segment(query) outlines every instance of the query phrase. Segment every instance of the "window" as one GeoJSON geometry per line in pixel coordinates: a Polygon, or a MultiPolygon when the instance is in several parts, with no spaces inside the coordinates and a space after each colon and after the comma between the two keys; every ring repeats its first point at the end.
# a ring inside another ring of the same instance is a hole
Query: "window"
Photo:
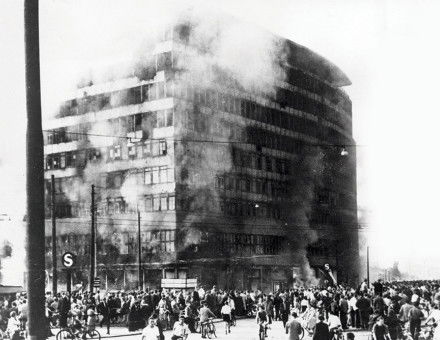
{"type": "Polygon", "coordinates": [[[223,189],[225,188],[224,177],[220,176],[217,176],[216,179],[216,187],[219,189],[223,189]]]}
{"type": "Polygon", "coordinates": [[[128,156],[131,158],[135,158],[136,156],[136,144],[130,143],[127,145],[128,149],[128,156]]]}
{"type": "Polygon", "coordinates": [[[60,159],[60,168],[63,169],[66,167],[66,156],[63,152],[63,154],[61,154],[60,159]]]}
{"type": "Polygon", "coordinates": [[[52,169],[52,156],[50,155],[46,157],[46,169],[48,170],[52,169]]]}
{"type": "Polygon", "coordinates": [[[169,168],[167,172],[168,180],[168,182],[174,182],[175,178],[174,180],[174,168],[169,168]]]}
{"type": "Polygon", "coordinates": [[[53,165],[53,169],[59,169],[60,167],[60,155],[58,154],[54,154],[52,157],[53,165]]]}
{"type": "Polygon", "coordinates": [[[160,142],[159,140],[159,155],[166,155],[167,153],[167,144],[165,140],[161,140],[160,142]]]}
{"type": "Polygon", "coordinates": [[[157,111],[156,116],[157,114],[157,120],[156,124],[157,128],[165,127],[166,125],[166,114],[164,110],[159,110],[161,111],[157,111]]]}
{"type": "Polygon", "coordinates": [[[155,184],[159,183],[159,169],[158,167],[154,167],[152,171],[152,183],[155,184]]]}
{"type": "Polygon", "coordinates": [[[166,126],[173,126],[173,110],[171,109],[165,111],[166,117],[166,126]]]}
{"type": "Polygon", "coordinates": [[[168,170],[166,166],[161,166],[159,169],[159,173],[160,173],[159,177],[160,183],[166,183],[168,179],[167,173],[167,169],[168,170]]]}
{"type": "Polygon", "coordinates": [[[151,156],[152,152],[151,141],[145,141],[143,145],[143,151],[144,157],[146,157],[151,156]]]}
{"type": "Polygon", "coordinates": [[[149,185],[153,183],[152,176],[152,168],[146,168],[144,174],[144,184],[149,185]]]}
{"type": "Polygon", "coordinates": [[[175,210],[175,196],[169,196],[168,199],[168,210],[175,210]]]}
{"type": "Polygon", "coordinates": [[[119,145],[115,145],[117,146],[110,147],[109,150],[109,159],[112,160],[117,160],[121,159],[121,146],[119,145]]]}
{"type": "Polygon", "coordinates": [[[160,211],[160,198],[158,197],[153,197],[153,210],[156,211],[160,211]]]}
{"type": "Polygon", "coordinates": [[[148,212],[152,211],[153,209],[153,202],[152,204],[153,199],[152,196],[146,196],[145,199],[145,211],[148,212]]]}
{"type": "Polygon", "coordinates": [[[163,210],[167,210],[167,196],[161,196],[160,199],[160,208],[161,206],[160,210],[165,211],[163,210]]]}
{"type": "Polygon", "coordinates": [[[261,194],[262,192],[262,181],[259,179],[257,179],[255,183],[256,187],[255,190],[257,194],[261,194]]]}
{"type": "Polygon", "coordinates": [[[272,172],[272,159],[267,156],[266,155],[265,161],[266,159],[266,171],[268,172],[272,172]]]}

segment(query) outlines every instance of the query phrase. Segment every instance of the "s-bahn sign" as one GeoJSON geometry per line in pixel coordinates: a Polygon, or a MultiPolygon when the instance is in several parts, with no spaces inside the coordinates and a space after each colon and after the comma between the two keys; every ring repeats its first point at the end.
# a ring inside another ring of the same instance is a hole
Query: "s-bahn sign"
{"type": "Polygon", "coordinates": [[[75,256],[74,254],[70,252],[67,252],[62,255],[62,262],[63,266],[67,268],[71,268],[75,263],[75,256]]]}

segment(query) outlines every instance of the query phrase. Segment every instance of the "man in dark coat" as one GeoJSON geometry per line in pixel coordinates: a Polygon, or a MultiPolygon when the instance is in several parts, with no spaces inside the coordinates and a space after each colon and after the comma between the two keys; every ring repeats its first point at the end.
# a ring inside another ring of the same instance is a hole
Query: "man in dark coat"
{"type": "Polygon", "coordinates": [[[361,325],[363,329],[368,329],[368,325],[370,316],[371,306],[371,302],[368,298],[366,293],[364,296],[361,296],[356,303],[356,307],[358,307],[360,315],[361,321],[361,325]]]}
{"type": "Polygon", "coordinates": [[[98,303],[97,308],[97,312],[103,316],[102,320],[100,322],[100,327],[102,328],[104,323],[106,325],[107,329],[107,334],[110,334],[110,316],[111,308],[108,302],[106,296],[103,300],[98,303]]]}
{"type": "Polygon", "coordinates": [[[329,340],[330,338],[330,334],[328,325],[324,322],[324,317],[321,313],[318,318],[319,321],[316,323],[313,334],[312,340],[329,340]]]}
{"type": "Polygon", "coordinates": [[[59,319],[60,327],[67,327],[67,322],[68,314],[70,310],[70,302],[68,297],[63,293],[62,297],[59,301],[59,307],[58,305],[59,313],[59,319]]]}
{"type": "Polygon", "coordinates": [[[274,298],[275,316],[275,321],[280,320],[280,306],[282,302],[282,300],[280,296],[279,292],[277,292],[274,298]]]}
{"type": "Polygon", "coordinates": [[[285,295],[282,299],[282,303],[280,305],[280,311],[281,319],[283,323],[283,327],[285,328],[287,322],[289,317],[290,309],[290,304],[286,296],[285,295]]]}

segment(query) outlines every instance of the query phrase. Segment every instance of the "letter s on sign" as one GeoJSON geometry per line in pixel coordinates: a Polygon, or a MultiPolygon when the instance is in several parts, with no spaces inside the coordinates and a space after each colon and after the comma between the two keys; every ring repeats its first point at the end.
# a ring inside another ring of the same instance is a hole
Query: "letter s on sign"
{"type": "Polygon", "coordinates": [[[65,253],[63,256],[62,261],[63,259],[63,265],[66,267],[71,267],[74,263],[73,254],[69,253],[65,253]]]}

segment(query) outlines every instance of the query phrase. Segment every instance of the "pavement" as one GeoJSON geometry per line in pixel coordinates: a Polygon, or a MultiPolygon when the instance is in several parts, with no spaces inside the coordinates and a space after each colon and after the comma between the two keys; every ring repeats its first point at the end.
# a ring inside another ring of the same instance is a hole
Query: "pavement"
{"type": "MultiPolygon", "coordinates": [[[[244,319],[237,320],[237,326],[231,328],[231,334],[225,334],[223,321],[219,319],[215,320],[217,339],[240,340],[258,340],[258,330],[255,319],[244,318],[244,319]]],[[[125,338],[128,340],[132,340],[136,338],[140,339],[141,335],[141,331],[132,332],[128,332],[127,327],[116,326],[110,328],[110,335],[106,335],[106,327],[97,327],[97,329],[100,333],[102,339],[111,338],[118,338],[122,340],[125,338]]],[[[276,321],[269,327],[267,340],[273,340],[288,339],[283,328],[282,322],[276,321]]],[[[355,340],[369,340],[369,332],[358,330],[349,330],[355,334],[355,340]]],[[[193,333],[189,335],[188,340],[202,339],[200,333],[193,333]]],[[[164,332],[165,340],[171,339],[172,332],[169,330],[164,332]]],[[[311,338],[307,333],[303,340],[310,340],[311,338]]],[[[56,334],[57,330],[53,329],[53,333],[56,334]]],[[[55,336],[48,339],[54,340],[55,336]]]]}

